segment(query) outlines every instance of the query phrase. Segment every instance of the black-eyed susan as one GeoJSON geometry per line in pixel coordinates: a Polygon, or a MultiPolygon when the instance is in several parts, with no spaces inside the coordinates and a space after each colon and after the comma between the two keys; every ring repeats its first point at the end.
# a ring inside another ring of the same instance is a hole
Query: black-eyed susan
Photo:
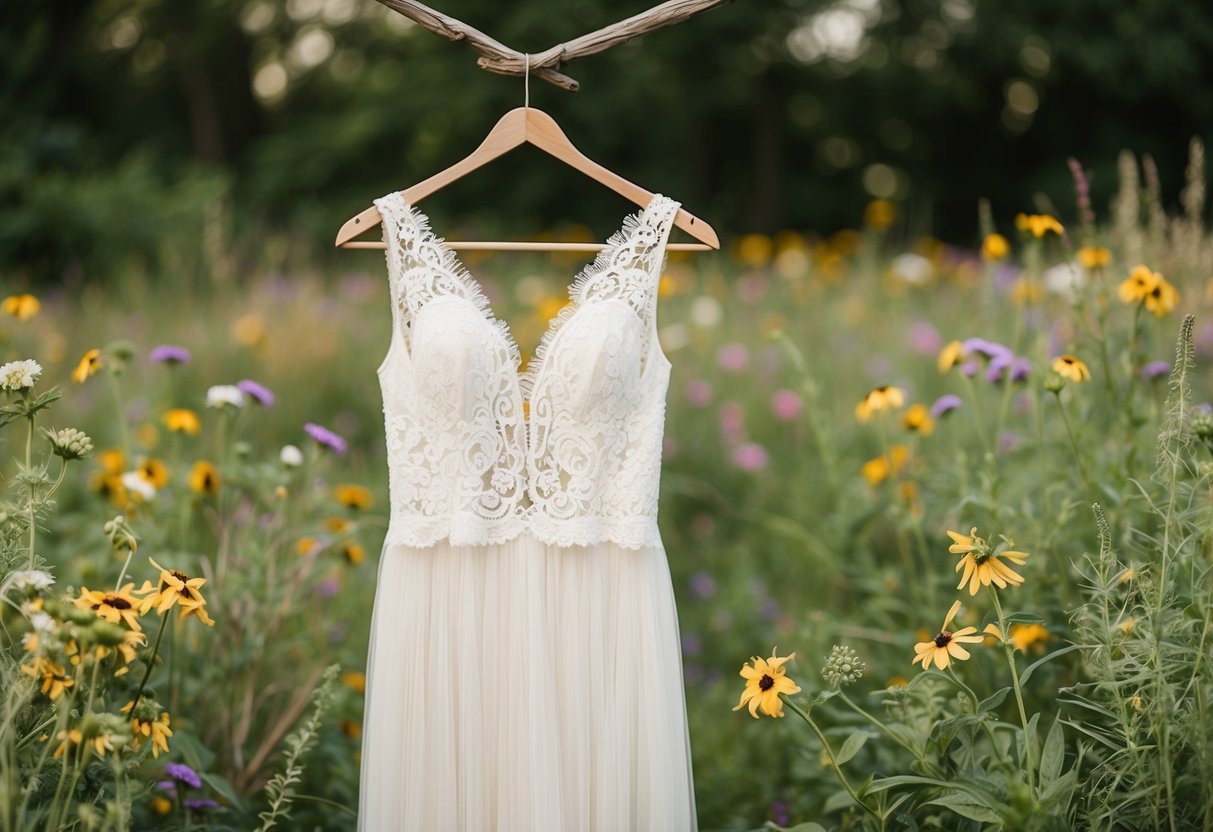
{"type": "Polygon", "coordinates": [[[1174,309],[1179,299],[1178,292],[1159,272],[1153,271],[1144,265],[1138,265],[1130,273],[1129,277],[1118,286],[1118,294],[1122,302],[1129,304],[1144,303],[1145,307],[1159,317],[1166,315],[1174,309]]]}
{"type": "Polygon", "coordinates": [[[1010,626],[1010,640],[1013,646],[1022,652],[1026,652],[1033,647],[1040,649],[1052,636],[1044,625],[1037,623],[1017,623],[1010,626]]]}
{"type": "Polygon", "coordinates": [[[948,551],[962,556],[956,567],[957,572],[963,571],[962,578],[956,589],[963,589],[967,582],[971,595],[976,595],[981,587],[993,584],[1000,588],[1023,583],[1024,578],[1001,561],[1002,557],[1019,566],[1023,565],[1029,553],[1006,549],[999,552],[984,539],[977,535],[977,530],[974,526],[968,535],[949,530],[947,533],[953,542],[948,551]]]}
{"type": "Polygon", "coordinates": [[[996,233],[989,233],[983,240],[981,250],[981,257],[988,262],[993,262],[1000,261],[1008,255],[1010,250],[1009,244],[1006,238],[1000,234],[996,233]]]}
{"type": "MultiPolygon", "coordinates": [[[[153,559],[149,558],[149,562],[161,572],[155,588],[147,581],[138,593],[147,595],[141,601],[142,613],[154,609],[158,612],[164,612],[175,606],[180,606],[184,611],[205,606],[206,602],[199,589],[207,583],[206,578],[192,578],[177,569],[167,569],[159,564],[153,559]]],[[[205,612],[200,616],[206,624],[205,612]]]]}
{"type": "Polygon", "coordinates": [[[957,340],[953,340],[944,346],[940,352],[937,361],[938,370],[942,373],[947,373],[955,366],[963,361],[966,355],[965,347],[963,343],[957,340]]]}
{"type": "Polygon", "coordinates": [[[141,601],[134,596],[134,583],[129,583],[111,592],[89,590],[86,586],[81,588],[81,596],[73,600],[77,607],[93,610],[101,618],[115,624],[125,623],[129,629],[137,632],[141,630],[139,619],[141,601]]]}
{"type": "Polygon", "coordinates": [[[1082,246],[1077,253],[1077,259],[1080,266],[1089,271],[1092,271],[1106,266],[1110,263],[1111,257],[1110,251],[1106,248],[1094,246],[1082,246]]]}
{"type": "Polygon", "coordinates": [[[363,546],[353,541],[347,541],[341,545],[341,552],[345,560],[351,565],[357,566],[363,563],[365,559],[365,550],[363,546]]]}
{"type": "Polygon", "coordinates": [[[1065,230],[1058,220],[1050,215],[1044,214],[1029,215],[1021,213],[1016,216],[1015,222],[1017,229],[1028,234],[1037,239],[1042,238],[1047,234],[1051,233],[1061,236],[1065,230]]]}
{"type": "Polygon", "coordinates": [[[1072,355],[1064,354],[1053,360],[1052,367],[1053,371],[1065,379],[1078,383],[1089,381],[1091,377],[1090,371],[1085,362],[1072,355]]]}
{"type": "Polygon", "coordinates": [[[130,701],[119,710],[130,717],[134,740],[133,745],[136,750],[140,749],[144,741],[150,741],[153,758],[157,758],[162,751],[166,754],[169,750],[167,738],[173,735],[170,725],[170,715],[154,702],[143,699],[132,716],[131,712],[135,701],[130,701]]]}
{"type": "Polygon", "coordinates": [[[903,415],[902,422],[906,429],[924,436],[928,436],[933,432],[935,423],[926,405],[918,403],[909,407],[903,415]]]}
{"type": "Polygon", "coordinates": [[[69,688],[74,687],[75,679],[69,675],[63,666],[44,657],[36,657],[31,663],[21,665],[21,672],[36,679],[41,678],[41,691],[53,701],[57,700],[69,688]]]}
{"type": "Polygon", "coordinates": [[[99,370],[102,366],[101,351],[95,348],[86,352],[75,369],[72,374],[72,379],[78,383],[82,383],[99,370]]]}
{"type": "Polygon", "coordinates": [[[365,693],[366,679],[364,672],[352,671],[341,673],[340,681],[346,686],[358,693],[365,693]]]}
{"type": "Polygon", "coordinates": [[[891,475],[900,472],[908,460],[909,456],[909,451],[906,445],[898,444],[891,446],[888,453],[870,460],[862,466],[861,472],[865,479],[873,486],[878,485],[891,475]]]}
{"type": "Polygon", "coordinates": [[[949,610],[940,629],[935,636],[925,641],[915,644],[915,656],[911,664],[920,663],[925,671],[933,663],[941,670],[947,669],[953,659],[966,660],[972,656],[963,645],[980,643],[984,637],[976,632],[976,628],[969,626],[953,632],[947,629],[961,607],[961,601],[955,601],[949,610]]]}
{"type": "Polygon", "coordinates": [[[740,669],[740,675],[747,680],[739,702],[732,710],[736,711],[747,706],[751,715],[757,719],[759,708],[765,714],[772,717],[784,717],[783,704],[779,694],[789,695],[800,692],[801,688],[787,675],[783,665],[795,656],[794,652],[784,657],[777,657],[777,648],[773,648],[771,657],[767,659],[754,657],[740,669]]]}
{"type": "Polygon", "coordinates": [[[903,390],[895,386],[882,385],[869,391],[857,405],[854,411],[859,422],[867,422],[873,414],[885,411],[901,408],[905,402],[905,394],[903,390]]]}
{"type": "Polygon", "coordinates": [[[345,534],[349,532],[353,529],[354,525],[350,519],[339,516],[331,516],[325,519],[325,526],[328,531],[334,534],[339,535],[345,534]]]}
{"type": "Polygon", "coordinates": [[[20,294],[6,297],[0,304],[0,311],[21,321],[28,320],[38,314],[41,308],[40,302],[33,294],[20,294]]]}
{"type": "Polygon", "coordinates": [[[334,499],[340,504],[349,508],[358,509],[367,509],[372,507],[374,500],[371,490],[359,484],[347,484],[339,484],[334,487],[334,499]]]}
{"type": "Polygon", "coordinates": [[[197,460],[192,466],[189,477],[189,484],[192,491],[199,494],[212,495],[218,492],[221,482],[219,474],[213,464],[206,460],[197,460]]]}
{"type": "Polygon", "coordinates": [[[200,432],[201,426],[200,420],[196,412],[190,409],[176,408],[165,412],[162,418],[163,423],[170,432],[177,433],[184,433],[191,436],[195,436],[200,432]]]}
{"type": "Polygon", "coordinates": [[[167,467],[159,460],[155,458],[146,458],[140,462],[135,472],[148,483],[157,489],[163,488],[169,482],[169,473],[167,467]]]}

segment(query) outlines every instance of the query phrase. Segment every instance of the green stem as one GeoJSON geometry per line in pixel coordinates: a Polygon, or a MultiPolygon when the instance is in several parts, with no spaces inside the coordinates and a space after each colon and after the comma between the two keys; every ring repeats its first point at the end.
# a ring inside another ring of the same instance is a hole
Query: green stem
{"type": "Polygon", "coordinates": [[[1086,489],[1089,495],[1092,491],[1092,485],[1084,462],[1067,411],[1060,398],[1060,390],[1054,392],[1058,407],[1070,441],[1076,463],[1079,469],[1086,489]]]}
{"type": "Polygon", "coordinates": [[[964,373],[962,368],[960,374],[972,405],[976,429],[987,457],[993,457],[993,449],[985,428],[985,424],[976,388],[969,376],[964,373]]]}
{"type": "Polygon", "coordinates": [[[863,801],[847,779],[836,760],[836,757],[826,737],[807,712],[803,710],[789,697],[785,695],[781,695],[785,703],[795,711],[810,728],[820,741],[828,757],[830,764],[841,784],[854,801],[858,805],[882,823],[884,822],[879,813],[863,801]]]}
{"type": "MultiPolygon", "coordinates": [[[[29,552],[28,569],[33,570],[35,563],[35,543],[36,529],[35,498],[32,482],[29,487],[28,503],[27,507],[29,531],[29,552]]],[[[34,413],[27,416],[28,426],[25,453],[25,466],[28,473],[32,465],[32,445],[34,430],[34,413]]]]}
{"type": "Polygon", "coordinates": [[[998,618],[1000,631],[1002,635],[1002,645],[1011,675],[1014,693],[1023,729],[1025,760],[1029,787],[1035,792],[1036,772],[1036,759],[1033,739],[1030,732],[1021,686],[1014,657],[1014,649],[1009,640],[1009,634],[1003,610],[996,590],[991,585],[989,589],[998,618]]]}
{"type": "Polygon", "coordinates": [[[843,702],[855,712],[901,747],[910,752],[921,765],[935,776],[942,777],[943,771],[926,759],[921,750],[915,747],[893,732],[880,720],[852,700],[840,689],[837,694],[843,702]]]}
{"type": "Polygon", "coordinates": [[[161,623],[153,647],[153,651],[147,662],[145,673],[133,701],[130,713],[133,716],[139,703],[154,666],[154,662],[165,630],[168,619],[171,613],[171,609],[161,614],[161,623]]]}
{"type": "Polygon", "coordinates": [[[125,410],[120,386],[117,377],[114,372],[106,370],[107,383],[114,399],[117,415],[117,420],[119,425],[124,457],[129,463],[131,454],[131,442],[128,427],[126,423],[125,410]]]}

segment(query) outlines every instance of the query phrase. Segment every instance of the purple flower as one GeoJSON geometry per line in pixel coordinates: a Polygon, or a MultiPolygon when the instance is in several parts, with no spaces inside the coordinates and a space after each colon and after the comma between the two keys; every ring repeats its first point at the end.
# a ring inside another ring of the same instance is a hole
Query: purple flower
{"type": "Polygon", "coordinates": [[[165,767],[165,774],[174,780],[196,789],[201,788],[202,784],[200,777],[194,770],[187,765],[182,763],[168,763],[165,767]]]}
{"type": "Polygon", "coordinates": [[[699,408],[706,407],[712,400],[712,391],[710,386],[703,380],[695,379],[688,383],[686,389],[686,394],[688,402],[694,407],[699,408]]]}
{"type": "Polygon", "coordinates": [[[803,404],[800,396],[792,390],[780,389],[772,396],[772,409],[776,418],[781,421],[788,422],[797,419],[801,413],[803,404]]]}
{"type": "Polygon", "coordinates": [[[697,635],[693,633],[684,633],[681,638],[682,649],[683,655],[698,655],[702,649],[702,639],[697,635]]]}
{"type": "Polygon", "coordinates": [[[760,471],[766,468],[769,463],[769,454],[763,446],[753,442],[747,442],[734,449],[733,456],[734,463],[742,470],[753,472],[760,471]]]}
{"type": "Polygon", "coordinates": [[[932,355],[937,354],[943,345],[942,339],[937,329],[929,323],[919,321],[911,325],[907,332],[907,341],[910,348],[921,354],[932,355]]]}
{"type": "Polygon", "coordinates": [[[981,338],[969,338],[963,344],[965,355],[977,353],[992,361],[998,358],[1002,358],[1009,362],[1014,358],[1013,351],[1004,345],[981,338]]]}
{"type": "Polygon", "coordinates": [[[935,401],[930,408],[930,413],[933,418],[938,419],[961,406],[962,400],[957,396],[953,394],[946,394],[935,401]]]}
{"type": "Polygon", "coordinates": [[[344,438],[319,424],[308,422],[304,427],[306,433],[322,447],[332,450],[335,454],[344,455],[348,448],[348,443],[344,438]]]}
{"type": "Polygon", "coordinates": [[[990,383],[997,383],[1003,380],[1004,373],[1009,373],[1009,381],[1016,382],[1024,380],[1030,372],[1030,362],[1025,358],[1008,355],[998,355],[991,360],[985,376],[990,383]]]}
{"type": "Polygon", "coordinates": [[[743,344],[732,342],[721,346],[717,353],[717,361],[721,368],[730,372],[740,372],[746,369],[749,363],[749,352],[743,344]]]}
{"type": "Polygon", "coordinates": [[[718,415],[721,434],[726,444],[733,445],[740,443],[744,437],[744,407],[737,401],[728,401],[721,404],[718,415]]]}
{"type": "Polygon", "coordinates": [[[1003,431],[999,438],[999,448],[1004,454],[1013,450],[1019,445],[1019,439],[1018,435],[1011,431],[1003,431]]]}
{"type": "Polygon", "coordinates": [[[1170,372],[1170,365],[1165,361],[1158,360],[1149,362],[1141,367],[1139,372],[1142,378],[1149,381],[1157,378],[1170,372]]]}
{"type": "Polygon", "coordinates": [[[161,345],[152,349],[149,356],[152,361],[160,363],[166,363],[172,365],[188,363],[191,359],[191,354],[188,349],[180,346],[172,345],[161,345]]]}
{"type": "Polygon", "coordinates": [[[717,584],[714,578],[708,572],[698,571],[692,575],[690,582],[692,594],[701,599],[707,599],[713,597],[717,592],[717,584]]]}
{"type": "Polygon", "coordinates": [[[275,406],[275,396],[270,390],[256,381],[245,379],[237,383],[236,387],[262,406],[267,408],[275,406]]]}
{"type": "Polygon", "coordinates": [[[327,577],[316,585],[315,590],[317,596],[323,599],[329,599],[337,595],[340,589],[340,579],[338,575],[334,574],[327,577]]]}
{"type": "Polygon", "coordinates": [[[202,798],[200,799],[192,799],[184,801],[184,806],[188,809],[201,812],[213,810],[220,808],[220,804],[215,801],[208,798],[202,798]]]}

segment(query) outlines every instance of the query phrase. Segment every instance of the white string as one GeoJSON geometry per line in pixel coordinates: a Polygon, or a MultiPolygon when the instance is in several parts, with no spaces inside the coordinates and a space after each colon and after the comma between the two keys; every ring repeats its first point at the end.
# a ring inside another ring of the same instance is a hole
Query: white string
{"type": "Polygon", "coordinates": [[[524,104],[524,108],[529,108],[529,53],[524,53],[525,57],[524,91],[525,93],[524,104]]]}

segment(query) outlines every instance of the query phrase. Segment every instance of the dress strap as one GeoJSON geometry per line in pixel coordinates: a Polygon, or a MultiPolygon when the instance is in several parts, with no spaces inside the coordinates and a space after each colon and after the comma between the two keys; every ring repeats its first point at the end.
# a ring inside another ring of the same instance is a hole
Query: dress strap
{"type": "Polygon", "coordinates": [[[401,341],[407,348],[411,348],[411,311],[409,307],[406,280],[408,269],[402,240],[408,235],[401,228],[409,219],[401,196],[397,191],[373,201],[380,211],[392,310],[392,342],[401,341]]]}

